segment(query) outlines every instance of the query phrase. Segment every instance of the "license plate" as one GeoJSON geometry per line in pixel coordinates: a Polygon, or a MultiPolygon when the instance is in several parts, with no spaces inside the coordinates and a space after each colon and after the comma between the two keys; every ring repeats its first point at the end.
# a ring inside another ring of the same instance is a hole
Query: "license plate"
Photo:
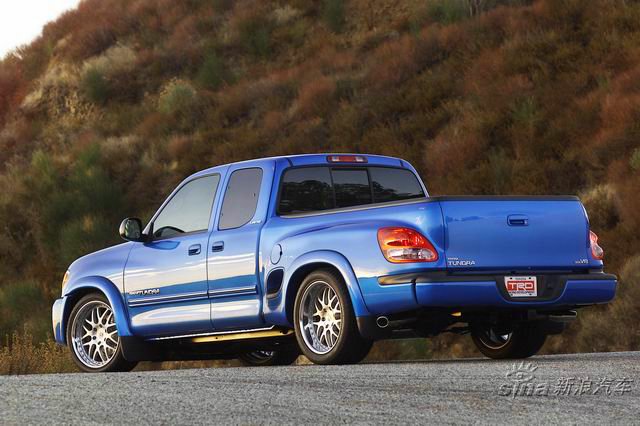
{"type": "Polygon", "coordinates": [[[510,297],[537,297],[537,277],[533,276],[506,276],[505,279],[505,286],[508,293],[510,297]]]}

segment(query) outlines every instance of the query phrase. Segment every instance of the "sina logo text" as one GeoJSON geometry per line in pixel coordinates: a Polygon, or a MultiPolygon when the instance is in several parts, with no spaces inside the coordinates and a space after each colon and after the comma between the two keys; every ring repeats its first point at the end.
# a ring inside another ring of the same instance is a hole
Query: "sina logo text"
{"type": "Polygon", "coordinates": [[[509,371],[505,375],[508,382],[501,385],[499,389],[499,395],[514,398],[517,396],[547,396],[549,391],[547,383],[535,383],[535,372],[539,367],[530,362],[526,363],[523,361],[519,363],[514,363],[509,371]]]}

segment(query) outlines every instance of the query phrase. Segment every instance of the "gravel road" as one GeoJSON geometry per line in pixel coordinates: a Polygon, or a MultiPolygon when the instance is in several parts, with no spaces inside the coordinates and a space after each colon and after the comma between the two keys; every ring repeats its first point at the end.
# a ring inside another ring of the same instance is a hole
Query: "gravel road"
{"type": "Polygon", "coordinates": [[[481,359],[363,364],[352,366],[315,366],[193,369],[188,370],[122,373],[13,376],[0,377],[0,424],[46,423],[61,424],[199,424],[205,423],[244,424],[320,424],[353,423],[397,424],[406,423],[592,423],[640,423],[640,352],[543,356],[531,358],[524,363],[481,359]]]}

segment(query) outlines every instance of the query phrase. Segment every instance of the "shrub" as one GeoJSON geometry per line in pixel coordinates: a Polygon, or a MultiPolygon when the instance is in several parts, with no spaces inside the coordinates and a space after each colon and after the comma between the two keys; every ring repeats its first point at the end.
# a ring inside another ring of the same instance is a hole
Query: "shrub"
{"type": "Polygon", "coordinates": [[[635,171],[640,171],[640,148],[636,148],[633,152],[629,160],[631,168],[635,171]]]}
{"type": "Polygon", "coordinates": [[[103,73],[95,68],[89,68],[84,73],[81,83],[81,89],[88,100],[96,104],[104,104],[108,100],[109,92],[109,88],[108,83],[103,73]]]}
{"type": "Polygon", "coordinates": [[[213,0],[213,5],[216,11],[221,12],[225,12],[229,10],[233,7],[234,1],[235,0],[213,0]]]}
{"type": "Polygon", "coordinates": [[[182,80],[175,79],[165,85],[160,94],[158,105],[158,110],[163,113],[168,114],[187,114],[191,112],[196,103],[197,93],[191,84],[182,80]]]}
{"type": "Polygon", "coordinates": [[[110,48],[102,54],[89,59],[83,65],[84,71],[94,69],[107,76],[131,70],[135,65],[137,57],[134,50],[127,46],[118,45],[110,48]]]}
{"type": "Polygon", "coordinates": [[[214,90],[219,88],[222,84],[231,80],[230,74],[225,67],[221,57],[214,52],[212,52],[205,56],[204,60],[197,74],[196,78],[199,84],[206,88],[214,90]]]}
{"type": "Polygon", "coordinates": [[[285,5],[274,10],[272,14],[275,21],[277,25],[283,25],[289,23],[295,19],[300,15],[300,11],[290,5],[285,5]]]}
{"type": "Polygon", "coordinates": [[[581,199],[588,213],[591,227],[598,230],[609,229],[615,226],[619,220],[619,213],[616,204],[617,195],[613,185],[606,184],[595,187],[586,192],[581,194],[581,199]]]}
{"type": "Polygon", "coordinates": [[[336,89],[336,85],[335,81],[328,77],[320,77],[306,84],[300,89],[296,103],[297,112],[303,116],[312,116],[323,115],[329,110],[333,100],[336,89]]]}
{"type": "Polygon", "coordinates": [[[288,44],[294,47],[301,47],[305,41],[309,27],[309,22],[303,18],[277,28],[272,34],[274,44],[279,45],[284,45],[288,44]]]}
{"type": "Polygon", "coordinates": [[[19,91],[20,87],[23,83],[18,67],[9,66],[6,59],[4,62],[0,62],[0,128],[4,123],[4,119],[8,112],[17,106],[15,101],[17,92],[19,91]]]}
{"type": "Polygon", "coordinates": [[[470,15],[465,0],[434,0],[429,5],[427,9],[427,16],[433,21],[443,24],[451,24],[466,18],[470,15]]]}
{"type": "Polygon", "coordinates": [[[73,33],[72,41],[67,44],[67,55],[74,60],[80,60],[100,54],[111,46],[116,42],[116,36],[112,27],[108,24],[104,23],[93,27],[86,23],[73,33]]]}
{"type": "Polygon", "coordinates": [[[345,22],[345,17],[344,0],[325,0],[323,7],[323,18],[325,22],[328,26],[333,32],[337,33],[341,32],[344,26],[345,22]]]}
{"type": "MultiPolygon", "coordinates": [[[[36,323],[44,318],[43,317],[33,316],[32,310],[24,310],[25,306],[44,308],[46,304],[43,297],[42,290],[35,282],[17,282],[5,283],[0,289],[0,336],[17,329],[21,325],[28,323],[33,326],[40,326],[36,323]]],[[[42,330],[38,330],[39,337],[45,337],[41,333],[42,330]]]]}
{"type": "Polygon", "coordinates": [[[406,36],[398,40],[389,41],[377,48],[373,56],[373,63],[370,68],[368,77],[369,83],[375,87],[380,88],[397,85],[414,75],[418,69],[418,65],[415,59],[415,42],[413,38],[406,36]]]}
{"type": "Polygon", "coordinates": [[[237,28],[240,40],[246,52],[251,55],[258,58],[264,58],[268,57],[271,51],[271,33],[272,27],[271,23],[267,17],[258,12],[253,12],[241,17],[237,23],[237,28]]]}

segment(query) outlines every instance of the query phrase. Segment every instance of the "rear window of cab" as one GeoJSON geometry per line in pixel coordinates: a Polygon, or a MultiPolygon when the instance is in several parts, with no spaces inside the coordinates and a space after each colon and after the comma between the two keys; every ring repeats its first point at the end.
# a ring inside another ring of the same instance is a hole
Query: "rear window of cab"
{"type": "Polygon", "coordinates": [[[314,166],[310,167],[291,168],[285,171],[281,181],[280,194],[277,211],[279,215],[286,215],[319,212],[328,210],[415,199],[425,197],[423,189],[414,173],[410,170],[390,167],[344,167],[314,166]]]}

